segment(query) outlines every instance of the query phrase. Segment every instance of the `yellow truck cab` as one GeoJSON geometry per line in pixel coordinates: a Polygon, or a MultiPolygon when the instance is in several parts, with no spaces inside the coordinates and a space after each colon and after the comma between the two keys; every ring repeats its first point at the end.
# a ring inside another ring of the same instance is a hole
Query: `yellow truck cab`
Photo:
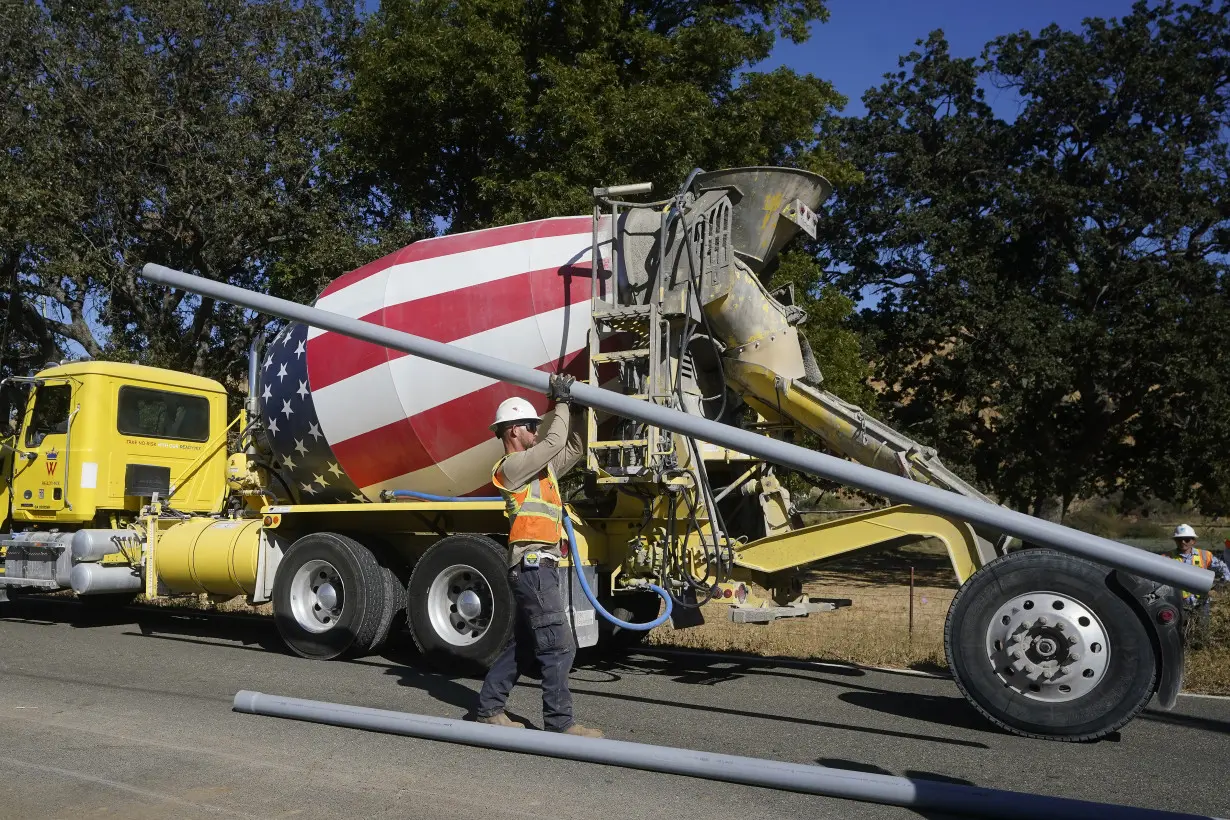
{"type": "Polygon", "coordinates": [[[160,487],[174,492],[167,504],[185,512],[207,513],[220,511],[224,498],[227,453],[222,433],[226,428],[226,392],[218,381],[156,368],[115,362],[74,362],[45,370],[35,377],[14,449],[11,485],[12,520],[15,525],[68,529],[92,524],[114,525],[112,519],[127,519],[138,513],[141,499],[160,487]]]}
{"type": "Polygon", "coordinates": [[[188,515],[219,513],[226,493],[226,392],[216,380],[151,367],[113,362],[78,361],[49,368],[32,377],[12,380],[30,385],[20,428],[4,449],[3,530],[10,533],[0,543],[0,600],[8,590],[67,588],[73,564],[72,539],[76,533],[115,532],[135,519],[155,493],[163,504],[188,515]]]}

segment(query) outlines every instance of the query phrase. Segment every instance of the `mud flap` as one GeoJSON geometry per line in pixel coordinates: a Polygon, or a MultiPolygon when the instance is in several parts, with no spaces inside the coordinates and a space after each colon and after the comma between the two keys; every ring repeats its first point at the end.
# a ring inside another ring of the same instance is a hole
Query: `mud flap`
{"type": "Polygon", "coordinates": [[[704,623],[704,617],[700,608],[695,606],[697,599],[694,589],[688,588],[679,597],[693,606],[673,606],[671,620],[673,629],[681,629],[698,626],[704,623]]]}
{"type": "Polygon", "coordinates": [[[1157,652],[1159,665],[1156,695],[1157,707],[1163,710],[1173,709],[1182,686],[1184,663],[1184,649],[1182,637],[1182,611],[1180,595],[1176,588],[1116,570],[1112,576],[1123,595],[1131,602],[1149,631],[1157,652]]]}

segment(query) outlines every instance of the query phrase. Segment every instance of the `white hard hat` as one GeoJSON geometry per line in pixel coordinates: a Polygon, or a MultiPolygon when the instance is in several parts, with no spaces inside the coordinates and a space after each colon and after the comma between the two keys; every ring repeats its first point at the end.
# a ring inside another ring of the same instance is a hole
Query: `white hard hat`
{"type": "Polygon", "coordinates": [[[494,423],[489,427],[494,432],[498,432],[499,426],[507,423],[519,421],[540,421],[540,417],[529,401],[519,397],[512,397],[502,402],[497,409],[494,423]]]}
{"type": "Polygon", "coordinates": [[[1172,539],[1189,538],[1196,538],[1197,536],[1193,528],[1187,524],[1179,524],[1173,532],[1172,539]]]}

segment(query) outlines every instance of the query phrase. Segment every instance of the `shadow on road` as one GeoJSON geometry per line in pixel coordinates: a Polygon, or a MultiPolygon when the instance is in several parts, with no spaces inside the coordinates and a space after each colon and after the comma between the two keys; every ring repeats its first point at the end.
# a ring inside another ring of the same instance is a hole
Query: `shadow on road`
{"type": "MultiPolygon", "coordinates": [[[[646,656],[638,655],[594,664],[592,668],[605,670],[616,669],[641,674],[669,675],[676,682],[692,684],[712,685],[747,675],[756,676],[788,677],[847,690],[838,696],[843,702],[870,710],[988,734],[1007,734],[980,716],[962,697],[949,697],[887,690],[844,679],[826,678],[827,670],[806,674],[787,672],[757,664],[734,664],[726,660],[711,660],[699,655],[646,656]]],[[[900,733],[904,737],[914,737],[987,749],[983,743],[900,733]]],[[[807,722],[797,718],[788,719],[807,722]]]]}
{"type": "MultiPolygon", "coordinates": [[[[634,703],[856,732],[888,737],[976,748],[989,748],[979,741],[787,715],[689,702],[678,698],[658,699],[627,694],[610,687],[629,675],[663,676],[678,684],[713,687],[750,677],[772,679],[786,678],[844,690],[838,697],[846,703],[872,711],[990,734],[1001,733],[960,698],[892,691],[854,682],[867,676],[867,671],[845,665],[716,655],[707,653],[636,654],[614,657],[584,652],[571,675],[573,693],[634,703]]],[[[71,598],[28,598],[13,602],[2,618],[30,623],[68,623],[75,628],[135,625],[139,631],[124,632],[129,636],[288,655],[270,617],[136,606],[103,611],[87,609],[71,598]]],[[[419,689],[450,707],[472,713],[476,697],[474,689],[458,681],[482,679],[480,670],[440,668],[421,659],[404,638],[392,645],[383,656],[355,660],[350,663],[382,667],[403,686],[419,689]]],[[[536,686],[533,674],[523,676],[521,685],[536,686]]],[[[1182,721],[1183,716],[1159,715],[1154,719],[1182,721]]]]}
{"type": "Polygon", "coordinates": [[[1216,733],[1230,735],[1230,722],[1211,718],[1193,716],[1147,709],[1137,717],[1142,720],[1195,729],[1216,733]]]}
{"type": "Polygon", "coordinates": [[[9,602],[0,620],[42,625],[65,624],[81,629],[133,625],[140,631],[122,633],[126,635],[281,654],[289,654],[277,633],[272,619],[263,616],[226,613],[198,612],[192,610],[149,606],[133,606],[102,609],[84,606],[73,597],[28,596],[9,602]]]}
{"type": "MultiPolygon", "coordinates": [[[[895,776],[894,773],[875,765],[842,759],[828,758],[817,758],[816,763],[826,767],[848,771],[895,776]]],[[[907,770],[901,776],[912,781],[923,781],[927,783],[939,783],[964,786],[975,786],[976,784],[967,780],[925,771],[907,770]]],[[[968,815],[958,815],[928,810],[913,809],[913,813],[929,820],[955,820],[959,817],[968,817],[968,815]]]]}
{"type": "Polygon", "coordinates": [[[952,697],[899,692],[862,690],[839,694],[838,699],[848,704],[890,715],[992,734],[1008,734],[980,716],[961,696],[952,697]]]}

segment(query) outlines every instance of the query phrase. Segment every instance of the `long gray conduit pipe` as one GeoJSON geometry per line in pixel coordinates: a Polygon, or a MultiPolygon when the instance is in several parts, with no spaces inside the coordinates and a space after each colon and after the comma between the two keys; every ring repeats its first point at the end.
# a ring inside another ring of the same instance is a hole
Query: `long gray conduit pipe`
{"type": "MultiPolygon", "coordinates": [[[[1212,572],[1014,511],[751,432],[579,382],[572,387],[572,394],[580,403],[844,484],[1004,533],[1190,591],[1207,592],[1215,580],[1212,572]]],[[[549,374],[453,346],[315,308],[200,277],[151,263],[144,266],[142,275],[149,280],[257,311],[327,330],[544,393],[548,390],[549,374]]]]}
{"type": "Polygon", "coordinates": [[[744,784],[918,809],[962,813],[982,817],[1061,820],[1087,820],[1094,817],[1109,820],[1153,820],[1207,817],[1098,803],[920,779],[902,777],[606,739],[591,739],[549,732],[493,726],[459,720],[265,694],[244,690],[234,695],[234,711],[538,755],[744,784]]]}

